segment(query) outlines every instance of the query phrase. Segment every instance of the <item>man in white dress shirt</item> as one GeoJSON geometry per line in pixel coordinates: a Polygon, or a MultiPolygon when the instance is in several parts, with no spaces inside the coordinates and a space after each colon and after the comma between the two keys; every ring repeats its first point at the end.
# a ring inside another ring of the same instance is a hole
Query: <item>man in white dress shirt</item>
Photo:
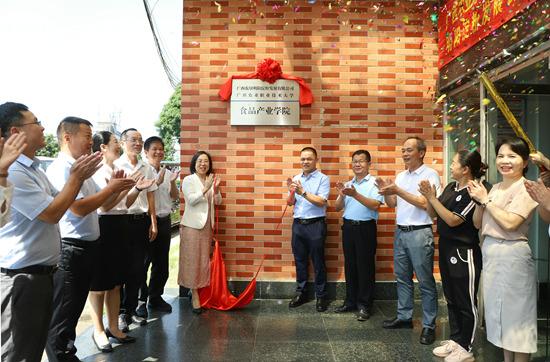
{"type": "MultiPolygon", "coordinates": [[[[122,298],[119,319],[119,328],[124,332],[128,331],[128,325],[132,323],[143,325],[147,324],[147,320],[137,315],[138,301],[138,295],[141,283],[146,278],[145,271],[145,253],[149,242],[155,240],[158,232],[155,205],[155,197],[154,193],[158,186],[154,183],[150,187],[144,190],[138,189],[140,193],[134,203],[128,208],[129,226],[128,240],[130,248],[130,253],[126,262],[129,262],[127,279],[122,291],[122,298]]],[[[121,143],[124,154],[118,159],[113,164],[127,174],[141,173],[145,179],[155,179],[155,173],[153,168],[141,160],[141,154],[143,147],[143,140],[141,134],[134,128],[129,128],[121,133],[121,143]]]]}
{"type": "Polygon", "coordinates": [[[420,181],[427,180],[436,187],[438,194],[441,187],[439,176],[436,171],[426,166],[423,162],[426,151],[426,145],[423,139],[415,136],[411,136],[405,140],[402,149],[402,157],[407,169],[398,174],[394,182],[377,178],[377,183],[380,189],[380,194],[384,195],[386,204],[390,207],[396,207],[396,228],[394,242],[394,270],[396,277],[398,301],[397,316],[390,320],[384,321],[383,327],[388,329],[405,328],[412,328],[412,318],[414,302],[413,270],[418,280],[421,294],[423,316],[420,343],[425,344],[432,344],[435,339],[435,322],[437,314],[437,293],[433,271],[434,244],[432,228],[433,221],[427,213],[427,199],[418,192],[420,181]]]}
{"type": "Polygon", "coordinates": [[[170,217],[172,209],[172,204],[179,196],[176,180],[179,176],[179,172],[172,172],[165,167],[161,166],[161,162],[164,158],[164,142],[160,137],[154,136],[148,138],[144,144],[144,149],[148,164],[153,167],[155,172],[157,188],[155,192],[155,208],[157,217],[158,233],[156,239],[149,243],[146,251],[145,264],[145,276],[151,264],[152,264],[149,284],[146,279],[142,280],[140,292],[140,299],[141,303],[137,311],[138,315],[145,318],[147,317],[147,306],[152,309],[168,313],[172,312],[172,307],[161,297],[164,292],[164,288],[169,276],[169,256],[171,236],[171,221],[170,217]]]}
{"type": "MultiPolygon", "coordinates": [[[[97,263],[97,242],[99,238],[99,226],[97,209],[104,204],[111,203],[122,191],[132,188],[135,183],[132,179],[112,176],[105,188],[100,189],[91,178],[84,181],[76,198],[59,222],[60,232],[62,240],[59,268],[54,277],[54,309],[46,349],[49,361],[77,361],[75,343],[76,336],[76,327],[86,301],[90,287],[94,268],[97,263]]],[[[70,178],[70,171],[76,159],[91,154],[92,138],[92,126],[89,121],[76,117],[67,117],[60,122],[57,131],[57,136],[60,146],[59,155],[48,168],[46,173],[53,186],[58,190],[63,189],[70,178]]]]}

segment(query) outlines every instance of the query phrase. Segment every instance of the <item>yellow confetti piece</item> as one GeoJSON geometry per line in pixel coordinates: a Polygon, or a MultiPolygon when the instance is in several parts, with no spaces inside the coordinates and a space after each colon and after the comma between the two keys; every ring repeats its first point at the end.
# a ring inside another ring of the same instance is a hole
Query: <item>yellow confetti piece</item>
{"type": "Polygon", "coordinates": [[[214,3],[217,7],[217,12],[220,13],[221,13],[222,9],[222,7],[218,2],[214,1],[214,3]]]}
{"type": "Polygon", "coordinates": [[[329,3],[328,7],[330,11],[331,9],[332,11],[332,3],[329,3]]]}
{"type": "Polygon", "coordinates": [[[409,22],[409,18],[406,14],[404,17],[403,15],[403,22],[406,24],[410,23],[409,22]]]}
{"type": "Polygon", "coordinates": [[[487,98],[485,98],[482,100],[482,104],[486,106],[491,103],[491,100],[487,98]]]}
{"type": "Polygon", "coordinates": [[[453,130],[453,126],[449,124],[445,124],[447,125],[444,125],[444,130],[445,132],[449,132],[453,130]]]}
{"type": "Polygon", "coordinates": [[[232,17],[232,22],[235,23],[236,23],[236,21],[235,17],[232,17]]]}
{"type": "Polygon", "coordinates": [[[440,103],[442,101],[446,98],[446,94],[441,95],[436,101],[436,104],[440,103]]]}

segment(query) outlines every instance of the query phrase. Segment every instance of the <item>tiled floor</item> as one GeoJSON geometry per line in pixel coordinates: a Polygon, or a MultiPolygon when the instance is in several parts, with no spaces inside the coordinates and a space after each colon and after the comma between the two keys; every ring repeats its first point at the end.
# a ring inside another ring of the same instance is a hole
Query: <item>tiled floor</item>
{"type": "MultiPolygon", "coordinates": [[[[392,301],[379,301],[375,303],[374,313],[370,320],[363,322],[356,321],[353,314],[336,314],[329,311],[342,302],[333,302],[328,313],[316,313],[314,301],[290,311],[285,300],[254,300],[246,309],[230,312],[208,311],[199,316],[192,314],[188,298],[168,298],[175,310],[170,314],[150,314],[148,326],[133,328],[131,334],[138,338],[138,342],[130,345],[116,345],[113,354],[100,354],[91,341],[91,328],[86,329],[77,339],[78,356],[84,361],[322,361],[443,361],[430,353],[434,346],[425,346],[418,343],[421,328],[419,308],[417,304],[413,330],[386,330],[381,328],[382,321],[394,316],[396,303],[392,301]]],[[[480,329],[478,333],[474,351],[477,361],[503,361],[502,353],[486,341],[484,334],[480,329]]],[[[437,330],[438,341],[449,335],[445,307],[441,305],[437,330]]],[[[537,356],[545,355],[545,347],[542,343],[537,356]]],[[[533,360],[545,360],[541,356],[533,360]]]]}

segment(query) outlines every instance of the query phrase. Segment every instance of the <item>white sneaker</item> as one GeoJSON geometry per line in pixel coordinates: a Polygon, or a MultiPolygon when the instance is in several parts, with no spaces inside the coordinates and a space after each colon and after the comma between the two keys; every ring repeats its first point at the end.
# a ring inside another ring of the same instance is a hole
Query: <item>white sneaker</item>
{"type": "Polygon", "coordinates": [[[467,351],[461,346],[457,344],[453,352],[446,357],[445,357],[444,361],[447,362],[471,362],[475,361],[475,359],[473,355],[473,353],[467,351]]]}
{"type": "Polygon", "coordinates": [[[433,353],[435,356],[442,357],[446,357],[450,355],[456,348],[458,344],[452,340],[445,340],[440,342],[440,346],[437,347],[433,349],[433,353]]]}

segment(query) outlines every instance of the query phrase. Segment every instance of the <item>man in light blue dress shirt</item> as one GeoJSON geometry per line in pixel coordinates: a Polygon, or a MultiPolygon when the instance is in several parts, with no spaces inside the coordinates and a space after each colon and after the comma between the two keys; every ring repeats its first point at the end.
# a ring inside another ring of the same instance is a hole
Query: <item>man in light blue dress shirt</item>
{"type": "Polygon", "coordinates": [[[330,178],[316,169],[316,164],[318,160],[316,150],[310,146],[301,150],[300,159],[303,172],[287,180],[289,194],[287,205],[294,205],[294,220],[292,228],[292,248],[295,260],[297,285],[296,294],[289,303],[290,308],[298,307],[307,301],[306,284],[308,279],[307,270],[310,255],[314,266],[315,277],[316,311],[321,312],[326,311],[328,303],[326,297],[326,272],[324,248],[327,231],[325,218],[328,198],[330,190],[330,178]]]}
{"type": "Polygon", "coordinates": [[[3,135],[24,133],[27,139],[27,147],[9,169],[8,181],[14,185],[12,202],[10,206],[11,219],[0,230],[0,266],[2,346],[2,361],[40,361],[46,342],[48,329],[52,312],[52,282],[60,252],[60,237],[57,223],[75,199],[83,182],[93,175],[102,158],[92,155],[79,159],[71,169],[69,178],[65,186],[58,193],[39,166],[39,161],[35,156],[36,152],[45,146],[44,129],[33,113],[23,104],[9,102],[0,105],[0,126],[3,135]],[[17,279],[17,288],[13,286],[17,279]]]}
{"type": "Polygon", "coordinates": [[[376,222],[378,218],[378,209],[385,199],[380,195],[373,176],[369,174],[369,170],[371,159],[370,153],[365,150],[356,150],[352,156],[352,167],[355,177],[344,185],[339,182],[335,185],[339,192],[335,205],[337,211],[344,209],[342,231],[342,235],[345,263],[346,297],[343,305],[335,309],[338,314],[358,309],[357,320],[366,321],[371,316],[374,297],[375,277],[375,259],[377,244],[377,231],[376,222]]]}
{"type": "MultiPolygon", "coordinates": [[[[112,203],[122,191],[129,189],[136,183],[132,180],[113,174],[106,187],[101,190],[92,179],[84,181],[75,200],[59,222],[62,241],[59,268],[54,277],[54,308],[46,350],[50,361],[77,361],[75,343],[76,335],[76,326],[85,304],[90,287],[94,269],[97,263],[97,241],[99,237],[99,225],[97,209],[105,204],[112,203]]],[[[58,125],[57,134],[61,152],[48,168],[47,177],[56,189],[62,189],[69,180],[70,170],[76,159],[90,154],[92,143],[92,129],[89,121],[76,117],[67,117],[58,125]]],[[[105,334],[96,337],[94,333],[93,338],[96,345],[103,352],[113,351],[105,334]]],[[[102,157],[98,151],[97,156],[102,157]]]]}

